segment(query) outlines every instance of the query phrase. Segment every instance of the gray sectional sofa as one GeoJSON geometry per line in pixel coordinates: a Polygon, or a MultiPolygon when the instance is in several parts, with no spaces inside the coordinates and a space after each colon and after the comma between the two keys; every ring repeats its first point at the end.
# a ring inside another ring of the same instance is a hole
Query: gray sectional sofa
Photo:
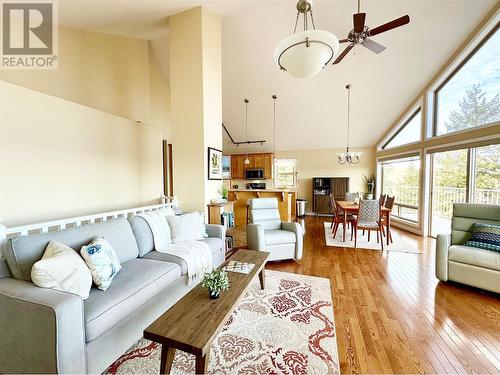
{"type": "MultiPolygon", "coordinates": [[[[17,237],[7,241],[2,250],[5,259],[0,258],[0,373],[101,373],[141,337],[144,329],[191,289],[195,285],[187,285],[186,264],[179,258],[154,251],[153,237],[148,225],[143,218],[136,216],[129,219],[122,218],[55,232],[17,237]],[[96,235],[103,235],[117,252],[122,268],[106,291],[102,291],[93,287],[88,299],[82,300],[79,296],[54,290],[39,288],[32,283],[30,273],[33,264],[41,258],[49,241],[54,240],[67,245],[78,251],[84,245],[89,243],[96,235]]],[[[207,225],[208,238],[202,240],[210,245],[214,267],[224,262],[224,248],[225,228],[217,225],[207,225]]]]}

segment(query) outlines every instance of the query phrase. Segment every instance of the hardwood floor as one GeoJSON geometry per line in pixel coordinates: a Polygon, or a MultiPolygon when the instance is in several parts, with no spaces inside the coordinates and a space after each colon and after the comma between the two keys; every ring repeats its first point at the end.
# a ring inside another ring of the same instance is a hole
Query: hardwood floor
{"type": "MultiPolygon", "coordinates": [[[[307,217],[303,259],[299,261],[269,262],[266,268],[276,270],[329,278],[331,286],[341,373],[500,373],[500,295],[452,283],[441,283],[434,276],[434,265],[435,240],[400,231],[399,234],[422,250],[422,254],[373,251],[325,246],[323,227],[324,218],[307,217]]],[[[236,243],[244,241],[244,229],[235,237],[236,243]]]]}

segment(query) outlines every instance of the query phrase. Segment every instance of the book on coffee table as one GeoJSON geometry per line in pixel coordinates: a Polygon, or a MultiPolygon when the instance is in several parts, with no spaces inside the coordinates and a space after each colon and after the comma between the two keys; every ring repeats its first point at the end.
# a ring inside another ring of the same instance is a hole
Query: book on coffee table
{"type": "Polygon", "coordinates": [[[227,265],[223,268],[224,271],[240,273],[244,274],[248,274],[254,268],[255,264],[237,261],[229,261],[227,265]]]}

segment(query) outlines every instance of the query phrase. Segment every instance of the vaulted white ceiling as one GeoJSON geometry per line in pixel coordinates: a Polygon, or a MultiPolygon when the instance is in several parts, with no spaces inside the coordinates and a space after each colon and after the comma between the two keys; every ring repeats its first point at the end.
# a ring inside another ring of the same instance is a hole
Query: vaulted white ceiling
{"type": "MultiPolygon", "coordinates": [[[[278,150],[336,148],[345,146],[347,113],[345,84],[352,83],[351,145],[355,147],[372,146],[481,21],[495,4],[497,0],[361,0],[361,10],[367,13],[366,25],[374,27],[405,14],[410,14],[411,23],[398,29],[373,37],[376,41],[386,46],[386,50],[378,56],[358,45],[339,65],[329,67],[312,79],[298,80],[279,70],[273,60],[273,51],[278,42],[292,32],[296,15],[295,0],[221,0],[217,1],[113,0],[59,0],[60,21],[64,25],[94,31],[146,39],[165,38],[169,33],[166,18],[170,15],[197,5],[204,5],[222,15],[223,81],[223,120],[235,140],[245,140],[244,113],[244,98],[250,99],[248,139],[267,139],[264,147],[252,147],[251,151],[268,151],[273,149],[273,94],[278,95],[277,108],[277,133],[276,142],[278,150]]],[[[356,12],[356,0],[316,0],[313,7],[316,28],[330,31],[343,39],[352,27],[352,14],[356,12]]],[[[224,150],[237,151],[229,142],[224,136],[224,150]]]]}

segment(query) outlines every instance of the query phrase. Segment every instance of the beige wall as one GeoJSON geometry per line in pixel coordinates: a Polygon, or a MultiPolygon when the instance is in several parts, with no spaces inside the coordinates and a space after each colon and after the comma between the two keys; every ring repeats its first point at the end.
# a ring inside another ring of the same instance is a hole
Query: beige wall
{"type": "Polygon", "coordinates": [[[0,71],[0,218],[9,226],[157,202],[162,192],[162,139],[170,136],[171,129],[168,79],[162,73],[158,59],[152,54],[150,44],[146,41],[70,29],[60,28],[59,69],[52,71],[0,71]],[[137,125],[136,120],[145,124],[137,125]]]}
{"type": "Polygon", "coordinates": [[[364,193],[363,174],[367,175],[374,172],[374,152],[373,148],[361,148],[351,150],[363,152],[360,163],[352,165],[339,165],[336,160],[336,153],[345,151],[345,149],[304,150],[286,151],[280,151],[275,153],[278,158],[297,159],[298,180],[298,198],[302,198],[307,200],[307,211],[312,211],[312,177],[350,177],[350,191],[353,192],[359,191],[364,193]]]}
{"type": "Polygon", "coordinates": [[[58,97],[62,98],[126,118],[145,122],[149,120],[148,106],[149,90],[148,67],[149,63],[148,52],[148,41],[114,36],[67,28],[59,28],[59,69],[42,71],[28,70],[0,70],[0,79],[58,97]]]}
{"type": "Polygon", "coordinates": [[[207,181],[207,146],[221,149],[222,143],[221,53],[220,46],[220,17],[202,7],[198,7],[169,17],[170,38],[170,83],[172,118],[172,137],[174,144],[173,154],[174,174],[174,193],[185,211],[205,210],[205,205],[211,198],[215,198],[222,181],[207,181]]]}

